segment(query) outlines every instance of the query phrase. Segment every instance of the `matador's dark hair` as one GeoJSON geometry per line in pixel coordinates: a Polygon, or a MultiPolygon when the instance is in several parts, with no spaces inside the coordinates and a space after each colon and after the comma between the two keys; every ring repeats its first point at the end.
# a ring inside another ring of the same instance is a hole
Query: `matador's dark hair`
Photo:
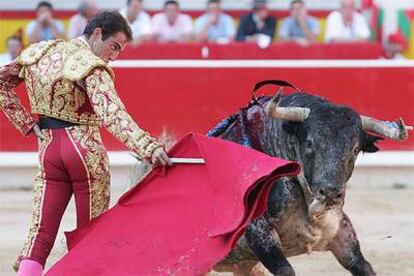
{"type": "Polygon", "coordinates": [[[126,36],[128,41],[132,41],[132,31],[130,27],[124,17],[117,11],[103,11],[93,16],[87,24],[85,28],[83,33],[88,39],[96,28],[102,29],[102,40],[106,40],[109,37],[119,32],[123,32],[126,36]]]}

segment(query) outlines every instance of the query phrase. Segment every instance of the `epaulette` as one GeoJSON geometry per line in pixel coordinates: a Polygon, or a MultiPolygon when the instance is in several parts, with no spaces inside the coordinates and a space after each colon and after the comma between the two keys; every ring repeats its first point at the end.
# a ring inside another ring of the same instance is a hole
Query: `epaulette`
{"type": "Polygon", "coordinates": [[[64,41],[60,39],[56,39],[56,40],[43,41],[39,43],[32,44],[22,52],[18,59],[18,62],[22,65],[30,65],[34,64],[52,47],[58,43],[64,41]]]}
{"type": "Polygon", "coordinates": [[[76,81],[81,80],[89,75],[92,70],[98,67],[103,67],[111,76],[114,81],[114,74],[111,68],[107,64],[107,63],[95,55],[88,49],[81,49],[72,54],[68,56],[64,62],[63,69],[63,77],[68,80],[73,82],[76,81]]]}

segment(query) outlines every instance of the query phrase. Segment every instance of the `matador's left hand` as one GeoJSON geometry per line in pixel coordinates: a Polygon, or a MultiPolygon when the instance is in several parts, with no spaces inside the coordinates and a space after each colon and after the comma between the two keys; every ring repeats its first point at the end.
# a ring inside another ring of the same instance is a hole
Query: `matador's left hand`
{"type": "Polygon", "coordinates": [[[33,128],[33,134],[41,141],[45,138],[42,133],[38,124],[36,124],[33,128]]]}

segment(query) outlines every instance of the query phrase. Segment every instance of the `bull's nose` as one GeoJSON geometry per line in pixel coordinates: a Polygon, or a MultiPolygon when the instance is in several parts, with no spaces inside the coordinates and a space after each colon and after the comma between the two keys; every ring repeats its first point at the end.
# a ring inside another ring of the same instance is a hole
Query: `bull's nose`
{"type": "Polygon", "coordinates": [[[327,186],[319,189],[318,192],[321,196],[325,197],[327,201],[330,201],[337,202],[341,200],[343,196],[343,192],[339,188],[331,186],[327,186]]]}

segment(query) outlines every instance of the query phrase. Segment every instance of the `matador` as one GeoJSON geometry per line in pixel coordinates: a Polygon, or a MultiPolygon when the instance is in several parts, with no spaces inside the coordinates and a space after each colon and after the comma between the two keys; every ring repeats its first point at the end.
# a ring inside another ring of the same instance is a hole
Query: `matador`
{"type": "Polygon", "coordinates": [[[99,127],[104,126],[125,145],[139,156],[155,165],[170,165],[171,163],[161,144],[138,126],[127,112],[114,87],[114,74],[107,63],[116,59],[132,36],[131,30],[124,18],[118,12],[106,11],[94,16],[87,25],[83,36],[68,41],[60,40],[52,40],[31,45],[15,60],[0,69],[0,105],[5,114],[20,132],[25,135],[34,134],[39,138],[39,168],[34,184],[34,199],[32,220],[27,241],[14,267],[18,271],[18,275],[41,275],[47,258],[53,246],[62,217],[73,192],[75,198],[77,226],[82,226],[108,209],[110,198],[110,176],[107,153],[100,136],[99,127]],[[22,105],[13,89],[21,82],[25,83],[30,103],[31,114],[22,105]]]}

